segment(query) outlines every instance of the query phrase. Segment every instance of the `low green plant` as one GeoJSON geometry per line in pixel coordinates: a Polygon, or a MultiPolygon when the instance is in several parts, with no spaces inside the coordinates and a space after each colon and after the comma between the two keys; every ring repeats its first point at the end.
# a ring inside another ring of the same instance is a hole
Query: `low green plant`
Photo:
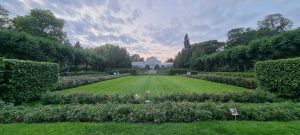
{"type": "Polygon", "coordinates": [[[152,103],[176,102],[203,102],[207,101],[224,102],[228,102],[232,101],[236,102],[255,103],[273,102],[276,101],[276,96],[268,92],[260,91],[246,91],[241,93],[237,92],[229,92],[217,94],[201,93],[195,93],[191,94],[179,93],[169,94],[158,96],[154,96],[150,97],[140,96],[132,94],[124,96],[117,95],[95,94],[80,92],[70,94],[66,95],[62,94],[59,92],[49,92],[43,95],[41,99],[42,103],[46,105],[49,104],[69,104],[73,103],[80,104],[115,103],[120,103],[124,104],[128,103],[133,104],[140,104],[144,103],[146,99],[150,99],[152,103]]]}
{"type": "Polygon", "coordinates": [[[186,74],[187,73],[187,69],[170,69],[169,71],[169,75],[183,74],[186,74]]]}
{"type": "Polygon", "coordinates": [[[66,89],[80,86],[97,82],[108,80],[114,79],[130,75],[131,74],[125,73],[127,74],[113,75],[94,75],[86,75],[74,76],[60,77],[55,90],[62,90],[66,89]]]}
{"type": "Polygon", "coordinates": [[[141,104],[137,105],[131,104],[107,104],[85,105],[74,105],[72,104],[68,105],[42,106],[34,108],[26,107],[13,107],[2,109],[0,112],[0,123],[19,122],[33,123],[48,122],[103,122],[107,121],[124,122],[145,122],[149,123],[180,122],[209,121],[207,120],[234,120],[229,110],[229,109],[234,107],[237,108],[238,113],[237,120],[246,120],[269,121],[280,120],[284,121],[291,120],[299,120],[300,114],[299,103],[283,102],[285,103],[266,103],[252,104],[246,103],[246,104],[230,102],[228,103],[217,103],[213,102],[193,103],[188,102],[176,103],[169,103],[155,104],[141,104]]]}
{"type": "Polygon", "coordinates": [[[234,85],[247,88],[253,89],[257,87],[256,80],[255,78],[250,78],[238,77],[226,75],[208,74],[199,74],[195,75],[184,75],[182,76],[189,77],[199,79],[211,81],[216,82],[228,84],[234,85]]]}

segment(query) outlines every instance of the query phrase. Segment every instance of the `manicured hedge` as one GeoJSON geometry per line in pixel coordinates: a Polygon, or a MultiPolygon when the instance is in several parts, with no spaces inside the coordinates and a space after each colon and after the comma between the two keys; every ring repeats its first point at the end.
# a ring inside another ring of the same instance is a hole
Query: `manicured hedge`
{"type": "Polygon", "coordinates": [[[137,70],[135,69],[115,69],[117,70],[112,70],[108,72],[108,73],[112,75],[117,72],[120,74],[129,73],[132,75],[136,75],[137,74],[137,70]]]}
{"type": "Polygon", "coordinates": [[[255,72],[209,72],[209,73],[222,76],[239,77],[246,78],[255,78],[255,72]]]}
{"type": "Polygon", "coordinates": [[[100,75],[88,75],[74,76],[60,77],[55,90],[62,90],[70,88],[77,87],[83,85],[89,84],[102,81],[114,79],[130,75],[130,74],[126,73],[128,74],[112,75],[106,75],[108,76],[100,75]]]}
{"type": "Polygon", "coordinates": [[[115,103],[123,103],[138,104],[142,104],[148,99],[153,103],[176,102],[185,102],[183,101],[192,102],[203,102],[207,101],[224,102],[228,102],[232,101],[237,102],[260,103],[269,102],[273,102],[277,99],[275,95],[268,92],[258,91],[248,91],[250,92],[245,91],[240,93],[236,92],[230,92],[218,94],[198,93],[189,94],[181,93],[170,94],[158,96],[150,97],[139,96],[133,94],[124,96],[114,95],[95,94],[87,93],[74,93],[67,95],[62,94],[59,92],[50,92],[43,95],[41,100],[43,104],[47,105],[48,104],[69,104],[73,103],[80,104],[115,103]]]}
{"type": "Polygon", "coordinates": [[[289,58],[291,59],[286,59],[276,60],[257,62],[255,66],[256,74],[258,82],[258,86],[263,89],[268,91],[277,93],[282,96],[294,97],[299,98],[300,94],[300,58],[289,58]]]}
{"type": "Polygon", "coordinates": [[[3,80],[0,86],[1,87],[0,96],[3,100],[7,102],[11,102],[19,104],[25,102],[37,99],[41,96],[40,95],[47,91],[55,88],[55,85],[58,79],[58,73],[59,69],[57,64],[40,62],[27,61],[11,59],[4,59],[4,67],[3,80]]]}
{"type": "Polygon", "coordinates": [[[182,76],[189,77],[199,79],[211,81],[216,82],[228,84],[234,85],[238,86],[252,89],[256,88],[257,84],[256,83],[256,79],[254,78],[235,77],[231,76],[227,76],[211,74],[199,74],[195,75],[184,75],[182,76]]]}
{"type": "Polygon", "coordinates": [[[182,74],[186,74],[187,73],[187,69],[170,69],[169,74],[170,75],[182,74]]]}
{"type": "Polygon", "coordinates": [[[184,103],[173,103],[151,104],[147,105],[143,104],[136,105],[132,104],[108,104],[86,105],[57,105],[51,106],[51,105],[32,108],[33,107],[6,107],[0,110],[0,123],[21,122],[31,123],[48,122],[104,122],[108,121],[121,122],[150,122],[154,123],[175,122],[191,122],[196,121],[219,120],[234,120],[230,113],[229,108],[236,107],[239,114],[236,120],[247,120],[268,121],[281,120],[285,121],[290,120],[299,120],[300,116],[300,112],[299,103],[292,103],[288,102],[284,103],[245,104],[237,103],[216,103],[212,102],[196,103],[182,102],[184,103]]]}

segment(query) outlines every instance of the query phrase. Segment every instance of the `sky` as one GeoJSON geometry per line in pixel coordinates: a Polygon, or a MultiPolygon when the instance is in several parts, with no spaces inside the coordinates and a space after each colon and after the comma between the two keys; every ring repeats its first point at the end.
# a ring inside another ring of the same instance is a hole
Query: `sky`
{"type": "Polygon", "coordinates": [[[0,0],[0,4],[10,11],[10,17],[21,16],[26,15],[32,8],[48,9],[52,11],[56,17],[66,20],[64,30],[67,34],[68,39],[73,43],[79,40],[83,47],[90,48],[100,46],[107,43],[117,45],[127,48],[131,56],[136,53],[146,58],[151,56],[155,56],[162,61],[172,58],[183,48],[183,40],[185,33],[188,33],[191,43],[195,43],[210,40],[226,41],[226,36],[228,31],[233,28],[244,27],[257,28],[257,21],[261,20],[267,15],[275,13],[280,13],[294,22],[294,27],[300,27],[300,0],[0,0]]]}

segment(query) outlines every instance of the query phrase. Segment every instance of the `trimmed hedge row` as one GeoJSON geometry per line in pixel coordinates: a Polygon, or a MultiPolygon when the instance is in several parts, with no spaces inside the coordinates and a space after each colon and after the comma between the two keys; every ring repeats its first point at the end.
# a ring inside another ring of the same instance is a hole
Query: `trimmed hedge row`
{"type": "Polygon", "coordinates": [[[227,76],[223,76],[211,74],[198,74],[196,75],[182,75],[185,77],[189,77],[199,79],[211,81],[216,82],[228,84],[234,85],[251,89],[253,89],[257,87],[256,80],[255,78],[251,78],[237,77],[227,76]]]}
{"type": "Polygon", "coordinates": [[[1,91],[0,92],[0,96],[4,101],[19,104],[25,102],[31,101],[37,99],[44,93],[49,90],[55,89],[55,85],[58,79],[58,74],[59,68],[57,64],[51,63],[38,62],[18,60],[12,59],[4,59],[4,68],[3,79],[0,86],[1,91]]]}
{"type": "Polygon", "coordinates": [[[170,75],[182,74],[186,74],[187,73],[187,69],[170,69],[169,74],[170,75]]]}
{"type": "Polygon", "coordinates": [[[222,76],[239,77],[246,78],[255,78],[255,73],[253,72],[212,72],[212,74],[214,74],[222,76]]]}
{"type": "Polygon", "coordinates": [[[119,74],[131,73],[129,74],[133,75],[137,75],[137,70],[135,69],[115,69],[117,70],[112,70],[108,72],[108,73],[112,75],[116,72],[119,72],[119,74]]]}
{"type": "Polygon", "coordinates": [[[89,93],[74,93],[67,95],[62,94],[59,92],[50,92],[43,95],[41,100],[44,105],[51,104],[69,104],[73,103],[80,104],[92,104],[103,103],[101,104],[110,103],[118,103],[143,104],[146,99],[151,101],[151,103],[177,102],[185,102],[183,101],[192,102],[203,102],[207,101],[224,102],[228,102],[232,101],[237,102],[260,103],[269,102],[273,102],[277,99],[275,95],[267,92],[259,91],[253,91],[245,92],[247,91],[239,93],[237,92],[230,92],[218,94],[198,93],[188,94],[180,93],[164,95],[151,97],[140,97],[133,94],[124,96],[114,95],[93,94],[89,93]]]}
{"type": "Polygon", "coordinates": [[[77,87],[83,85],[89,84],[102,81],[114,79],[127,76],[131,74],[126,73],[128,74],[112,75],[105,76],[101,75],[89,75],[73,76],[61,77],[58,82],[57,85],[56,89],[53,90],[62,90],[70,88],[77,87]]]}
{"type": "Polygon", "coordinates": [[[212,102],[196,103],[182,102],[184,103],[170,103],[142,105],[124,104],[108,104],[86,105],[60,105],[50,106],[52,105],[37,107],[33,109],[29,107],[5,107],[0,112],[0,123],[21,122],[31,123],[48,122],[104,122],[108,121],[121,122],[151,122],[155,123],[174,122],[187,122],[213,120],[232,120],[235,118],[231,116],[229,109],[233,107],[236,107],[239,114],[236,120],[255,120],[259,121],[282,120],[286,121],[289,120],[299,120],[300,116],[300,110],[299,103],[289,103],[291,102],[282,103],[249,104],[231,103],[216,103],[212,102]]]}
{"type": "Polygon", "coordinates": [[[258,82],[258,86],[263,89],[268,91],[277,93],[281,96],[283,96],[299,98],[300,94],[300,58],[292,58],[288,59],[274,60],[267,61],[257,62],[255,66],[256,74],[258,82]]]}

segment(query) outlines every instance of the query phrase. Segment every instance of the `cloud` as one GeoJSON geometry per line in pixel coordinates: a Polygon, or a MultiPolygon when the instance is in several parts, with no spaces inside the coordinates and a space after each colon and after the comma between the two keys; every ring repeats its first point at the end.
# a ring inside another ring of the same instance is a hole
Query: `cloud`
{"type": "Polygon", "coordinates": [[[0,0],[2,5],[10,11],[10,16],[25,15],[30,9],[37,8],[48,9],[52,11],[56,17],[61,18],[65,20],[65,30],[68,34],[68,38],[73,43],[80,41],[86,47],[94,47],[109,43],[119,45],[128,49],[131,54],[137,53],[147,58],[152,55],[156,56],[163,61],[170,57],[174,57],[183,46],[183,38],[185,33],[189,34],[192,43],[215,39],[223,41],[226,40],[226,34],[230,29],[240,27],[256,27],[256,22],[269,14],[276,13],[280,13],[294,21],[294,26],[299,28],[300,24],[299,14],[300,4],[300,0],[290,0],[287,2],[284,0],[226,0],[217,0],[213,1],[209,0],[87,0],[0,0]]]}

